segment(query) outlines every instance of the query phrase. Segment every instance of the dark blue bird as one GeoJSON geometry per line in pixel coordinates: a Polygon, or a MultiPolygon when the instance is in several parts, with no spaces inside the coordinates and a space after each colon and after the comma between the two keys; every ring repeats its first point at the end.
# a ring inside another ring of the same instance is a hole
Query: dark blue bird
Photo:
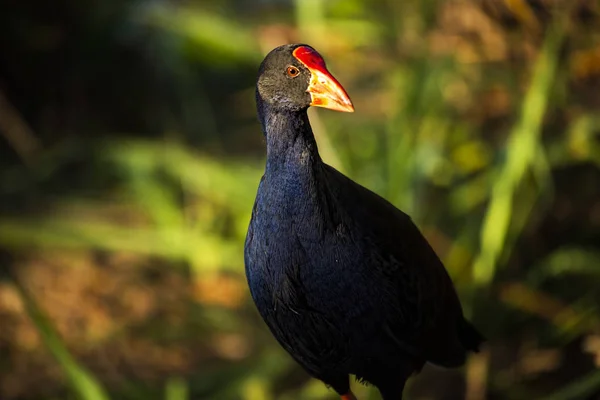
{"type": "Polygon", "coordinates": [[[447,367],[462,366],[468,351],[477,351],[484,338],[465,318],[452,282],[442,263],[410,217],[376,194],[354,182],[321,160],[307,114],[308,106],[318,106],[340,111],[354,112],[351,101],[343,88],[328,71],[322,58],[311,46],[295,44],[278,47],[269,53],[260,66],[256,92],[258,114],[267,145],[266,169],[260,183],[245,244],[246,273],[252,297],[262,317],[279,343],[309,373],[331,387],[345,400],[356,399],[349,386],[349,374],[376,386],[385,400],[400,400],[407,379],[427,362],[447,367]]]}

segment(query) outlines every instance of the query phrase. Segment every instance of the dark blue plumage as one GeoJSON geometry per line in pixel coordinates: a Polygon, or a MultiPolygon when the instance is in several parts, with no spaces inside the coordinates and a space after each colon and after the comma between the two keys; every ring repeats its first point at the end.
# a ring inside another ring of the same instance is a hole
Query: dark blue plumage
{"type": "Polygon", "coordinates": [[[321,76],[315,84],[315,67],[305,58],[296,57],[296,49],[313,50],[305,45],[288,45],[277,48],[267,56],[260,69],[257,87],[257,103],[260,120],[267,144],[267,161],[264,175],[259,186],[245,245],[246,273],[252,297],[261,315],[277,340],[310,374],[331,386],[346,399],[354,398],[349,389],[348,374],[377,386],[385,400],[401,399],[405,381],[413,372],[418,372],[426,361],[448,367],[463,365],[467,351],[476,350],[482,341],[481,335],[465,320],[451,280],[441,262],[410,218],[381,197],[354,182],[323,162],[320,158],[306,112],[310,105],[334,104],[331,108],[349,111],[351,104],[335,80],[324,82],[321,76]],[[318,84],[335,86],[330,90],[312,90],[318,84]],[[290,73],[289,67],[297,68],[298,73],[290,73]]]}

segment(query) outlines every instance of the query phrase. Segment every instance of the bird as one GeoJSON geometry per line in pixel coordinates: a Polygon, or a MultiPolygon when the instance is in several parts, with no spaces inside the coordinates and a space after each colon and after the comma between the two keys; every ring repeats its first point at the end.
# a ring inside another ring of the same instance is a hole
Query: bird
{"type": "Polygon", "coordinates": [[[335,390],[342,400],[357,400],[349,385],[353,375],[359,382],[376,386],[383,400],[401,400],[406,381],[429,363],[448,368],[464,365],[468,353],[478,351],[485,338],[465,317],[454,285],[442,262],[411,218],[382,197],[352,180],[324,162],[320,156],[307,113],[308,107],[313,106],[344,112],[354,112],[354,106],[345,90],[329,71],[323,57],[308,44],[285,44],[270,51],[259,66],[255,93],[258,117],[266,144],[265,170],[258,187],[244,246],[245,273],[251,297],[259,313],[276,340],[307,373],[335,390]]]}

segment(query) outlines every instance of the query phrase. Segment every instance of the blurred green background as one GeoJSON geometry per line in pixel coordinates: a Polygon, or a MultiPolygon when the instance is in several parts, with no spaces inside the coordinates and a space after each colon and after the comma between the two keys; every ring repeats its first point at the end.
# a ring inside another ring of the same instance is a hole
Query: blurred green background
{"type": "MultiPolygon", "coordinates": [[[[600,7],[597,1],[555,0],[296,0],[126,0],[80,1],[2,0],[0,10],[0,399],[165,400],[204,399],[226,400],[333,399],[337,397],[298,368],[271,337],[251,303],[243,271],[243,242],[264,160],[264,141],[255,115],[254,86],[258,65],[269,49],[287,42],[306,42],[317,48],[355,103],[354,115],[311,109],[311,120],[323,159],[411,214],[446,264],[459,291],[467,314],[490,340],[483,352],[470,358],[464,370],[445,371],[429,366],[408,385],[409,399],[600,399],[600,7]]],[[[375,391],[355,385],[359,399],[378,399],[375,391]]]]}

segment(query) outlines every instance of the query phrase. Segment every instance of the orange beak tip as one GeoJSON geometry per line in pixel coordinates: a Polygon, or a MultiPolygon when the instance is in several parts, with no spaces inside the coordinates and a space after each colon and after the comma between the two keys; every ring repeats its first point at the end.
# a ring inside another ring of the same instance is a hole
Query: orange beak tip
{"type": "Polygon", "coordinates": [[[344,112],[353,112],[354,108],[349,96],[339,82],[327,71],[311,70],[312,77],[307,91],[311,94],[311,105],[344,112]]]}

